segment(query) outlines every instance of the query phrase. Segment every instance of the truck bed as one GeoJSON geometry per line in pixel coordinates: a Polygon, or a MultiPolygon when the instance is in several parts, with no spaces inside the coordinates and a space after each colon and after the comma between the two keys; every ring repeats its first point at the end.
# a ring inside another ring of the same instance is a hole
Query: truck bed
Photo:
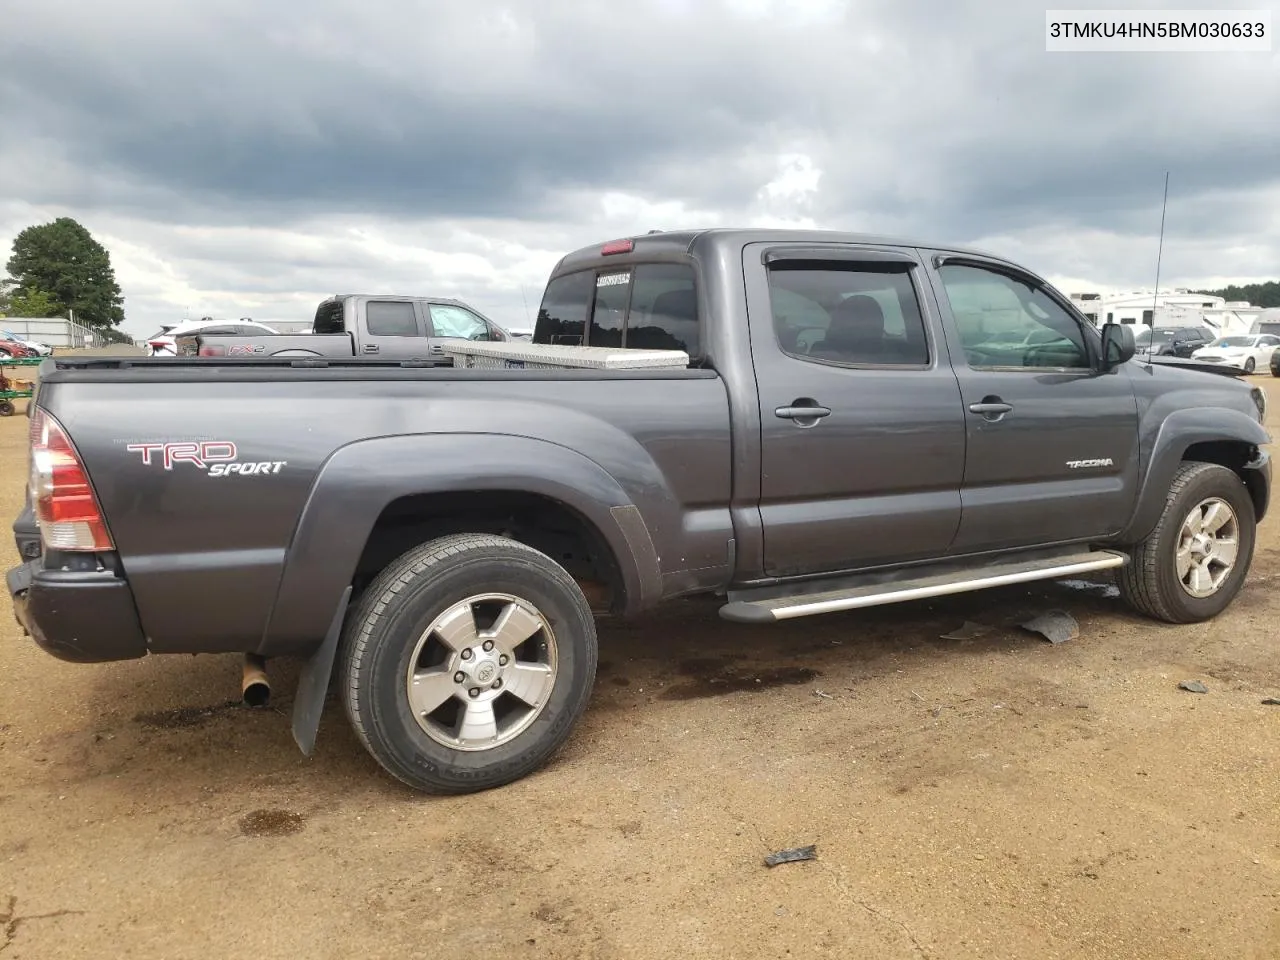
{"type": "Polygon", "coordinates": [[[562,484],[565,496],[609,496],[600,486],[610,482],[642,511],[661,558],[660,575],[672,579],[645,589],[676,590],[689,578],[719,583],[729,577],[731,459],[728,403],[724,383],[711,370],[469,370],[381,360],[58,359],[43,365],[40,404],[58,418],[78,448],[102,505],[152,652],[304,650],[323,636],[332,612],[314,601],[328,593],[327,578],[348,584],[360,560],[370,528],[398,499],[396,475],[486,497],[516,486],[515,470],[526,494],[531,473],[547,494],[562,484]]]}

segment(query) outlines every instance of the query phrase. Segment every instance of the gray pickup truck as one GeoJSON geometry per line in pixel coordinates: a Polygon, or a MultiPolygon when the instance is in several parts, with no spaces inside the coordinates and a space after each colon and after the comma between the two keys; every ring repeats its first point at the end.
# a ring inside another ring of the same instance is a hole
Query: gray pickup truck
{"type": "Polygon", "coordinates": [[[316,309],[311,333],[300,335],[230,335],[197,332],[175,338],[175,352],[180,356],[221,357],[384,357],[399,360],[434,360],[445,366],[450,362],[441,347],[446,339],[497,342],[518,339],[467,304],[454,299],[377,295],[336,295],[321,302],[316,309]]]}
{"type": "Polygon", "coordinates": [[[1235,377],[1136,359],[1129,327],[1094,328],[1064,296],[1018,265],[979,252],[840,233],[723,229],[639,236],[569,253],[553,268],[537,318],[536,342],[685,350],[688,367],[662,370],[457,369],[382,360],[163,360],[55,358],[45,361],[33,412],[30,506],[14,527],[26,562],[7,575],[18,619],[41,647],[66,661],[110,661],[166,652],[306,658],[294,703],[294,737],[309,753],[332,675],[358,737],[385,770],[421,791],[466,792],[503,784],[537,769],[567,737],[589,699],[598,660],[594,613],[635,614],[672,597],[719,594],[726,620],[763,623],[1021,582],[1113,569],[1124,599],[1143,614],[1170,623],[1200,622],[1220,613],[1241,590],[1268,502],[1271,476],[1263,392],[1235,377]]]}

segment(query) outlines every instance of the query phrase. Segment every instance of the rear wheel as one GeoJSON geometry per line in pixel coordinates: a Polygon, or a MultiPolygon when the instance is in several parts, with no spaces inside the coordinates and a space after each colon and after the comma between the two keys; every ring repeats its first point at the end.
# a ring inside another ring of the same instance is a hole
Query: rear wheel
{"type": "Polygon", "coordinates": [[[385,770],[416,789],[440,793],[467,793],[510,783],[539,767],[563,744],[588,701],[596,672],[597,640],[590,607],[578,584],[551,558],[521,543],[497,536],[464,534],[441,538],[409,551],[379,575],[346,625],[339,671],[348,717],[365,747],[385,770]]]}
{"type": "Polygon", "coordinates": [[[1121,570],[1118,580],[1123,598],[1141,613],[1171,623],[1197,623],[1215,617],[1230,604],[1242,587],[1252,559],[1255,540],[1254,506],[1242,481],[1233,471],[1214,463],[1188,462],[1181,465],[1170,487],[1162,515],[1151,535],[1131,552],[1131,562],[1121,570]]]}
{"type": "Polygon", "coordinates": [[[1245,362],[1244,367],[1244,371],[1246,374],[1250,374],[1254,373],[1256,365],[1253,357],[1248,357],[1245,362]]]}
{"type": "Polygon", "coordinates": [[[13,415],[15,411],[14,405],[9,400],[0,401],[0,416],[4,417],[8,417],[13,415]]]}

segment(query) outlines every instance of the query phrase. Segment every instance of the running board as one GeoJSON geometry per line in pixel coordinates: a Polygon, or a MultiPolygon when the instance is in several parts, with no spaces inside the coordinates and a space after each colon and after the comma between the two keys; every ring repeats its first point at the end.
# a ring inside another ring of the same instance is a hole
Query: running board
{"type": "Polygon", "coordinates": [[[743,623],[766,623],[801,617],[941,596],[1032,581],[1061,578],[1087,572],[1123,566],[1129,560],[1125,554],[1108,551],[1092,551],[1036,560],[991,565],[893,582],[850,587],[806,595],[726,603],[718,612],[723,619],[743,623]]]}

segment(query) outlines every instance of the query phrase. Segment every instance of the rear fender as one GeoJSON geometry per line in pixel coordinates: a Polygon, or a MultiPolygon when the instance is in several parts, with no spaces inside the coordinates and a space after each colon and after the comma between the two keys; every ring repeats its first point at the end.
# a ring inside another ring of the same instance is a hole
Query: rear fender
{"type": "Polygon", "coordinates": [[[625,612],[635,612],[661,600],[662,582],[658,555],[643,517],[618,483],[597,463],[563,446],[530,438],[492,434],[432,434],[377,438],[355,442],[339,449],[323,466],[307,499],[288,550],[277,595],[260,648],[262,653],[311,650],[325,637],[337,602],[353,579],[360,556],[378,518],[389,504],[405,496],[463,491],[515,491],[546,496],[574,510],[601,534],[618,566],[626,599],[625,612]]]}

